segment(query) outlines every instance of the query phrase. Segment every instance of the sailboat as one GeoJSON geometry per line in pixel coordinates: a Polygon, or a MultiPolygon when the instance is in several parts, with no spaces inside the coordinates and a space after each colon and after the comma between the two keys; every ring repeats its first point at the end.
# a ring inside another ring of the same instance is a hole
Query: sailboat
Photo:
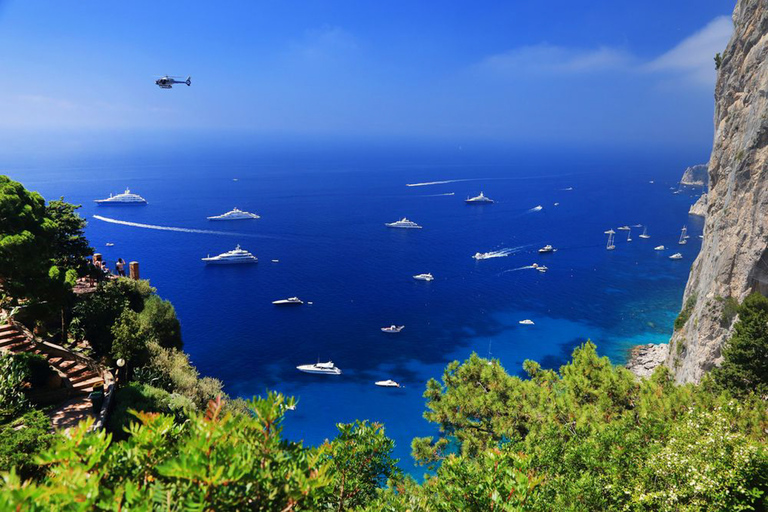
{"type": "Polygon", "coordinates": [[[607,250],[614,250],[615,248],[614,239],[615,231],[611,229],[603,233],[608,234],[608,239],[606,247],[607,250]]]}
{"type": "Polygon", "coordinates": [[[681,233],[680,240],[679,238],[678,244],[683,245],[687,244],[687,227],[683,226],[681,233]]]}
{"type": "Polygon", "coordinates": [[[644,230],[643,232],[639,237],[643,239],[647,239],[651,237],[647,233],[647,226],[644,226],[644,230]]]}
{"type": "Polygon", "coordinates": [[[631,242],[632,241],[631,234],[631,228],[629,231],[628,229],[627,242],[631,242]]]}

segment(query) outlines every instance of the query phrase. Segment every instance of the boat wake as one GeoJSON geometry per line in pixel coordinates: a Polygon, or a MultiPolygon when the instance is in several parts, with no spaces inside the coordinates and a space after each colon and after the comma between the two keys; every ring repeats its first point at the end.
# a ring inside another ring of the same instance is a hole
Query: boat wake
{"type": "Polygon", "coordinates": [[[186,228],[146,224],[120,220],[101,216],[99,215],[94,215],[93,218],[109,223],[146,229],[191,233],[204,234],[222,235],[244,237],[254,237],[261,238],[265,235],[246,234],[244,233],[209,230],[186,228]]]}
{"type": "Polygon", "coordinates": [[[455,194],[454,192],[450,192],[450,193],[431,194],[425,195],[420,195],[416,197],[435,197],[450,196],[454,196],[455,194]]]}
{"type": "Polygon", "coordinates": [[[473,178],[469,179],[462,179],[448,180],[429,182],[416,183],[410,184],[406,184],[407,187],[415,187],[435,185],[455,183],[462,182],[473,181],[477,181],[484,180],[481,178],[473,178]]]}
{"type": "Polygon", "coordinates": [[[500,273],[505,273],[518,271],[530,269],[533,269],[538,268],[532,265],[526,265],[528,266],[524,266],[512,269],[511,269],[506,270],[500,273]]]}
{"type": "Polygon", "coordinates": [[[543,206],[539,205],[537,206],[532,208],[526,211],[525,213],[530,213],[537,212],[543,210],[543,206]]]}
{"type": "Polygon", "coordinates": [[[531,245],[524,245],[512,248],[504,248],[499,250],[486,252],[487,253],[477,253],[472,257],[477,260],[495,258],[506,257],[515,254],[519,252],[523,249],[531,245]]]}

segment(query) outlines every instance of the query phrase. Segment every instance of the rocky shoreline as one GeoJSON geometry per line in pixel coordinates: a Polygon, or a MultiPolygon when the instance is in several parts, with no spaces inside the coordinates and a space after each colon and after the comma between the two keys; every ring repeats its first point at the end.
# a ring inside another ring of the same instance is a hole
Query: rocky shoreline
{"type": "Polygon", "coordinates": [[[704,217],[706,216],[707,209],[708,203],[707,193],[705,193],[689,208],[689,215],[704,217]]]}
{"type": "Polygon", "coordinates": [[[639,345],[632,348],[629,359],[625,366],[637,376],[641,378],[649,377],[658,365],[663,365],[669,354],[669,345],[665,343],[662,344],[655,344],[639,345]]]}

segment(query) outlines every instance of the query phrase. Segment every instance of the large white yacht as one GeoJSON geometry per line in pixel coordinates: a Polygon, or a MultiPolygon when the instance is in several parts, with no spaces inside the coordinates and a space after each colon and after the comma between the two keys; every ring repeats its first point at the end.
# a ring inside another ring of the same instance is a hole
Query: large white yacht
{"type": "Polygon", "coordinates": [[[273,305],[302,305],[303,301],[297,297],[289,297],[291,298],[278,300],[272,302],[273,305]]]}
{"type": "Polygon", "coordinates": [[[415,280],[428,281],[433,281],[434,279],[433,275],[430,273],[421,273],[423,274],[414,275],[413,277],[415,280]]]}
{"type": "Polygon", "coordinates": [[[333,362],[329,361],[330,362],[322,363],[318,362],[318,363],[302,365],[295,367],[300,371],[307,373],[315,374],[334,375],[339,375],[343,372],[340,369],[334,366],[333,362]]]}
{"type": "Polygon", "coordinates": [[[95,200],[96,203],[101,204],[146,204],[147,202],[145,199],[137,194],[131,193],[127,187],[125,192],[120,194],[114,195],[110,194],[110,198],[95,200]]]}
{"type": "Polygon", "coordinates": [[[469,198],[469,196],[465,201],[465,203],[470,204],[490,204],[495,202],[488,197],[483,194],[485,193],[481,192],[478,196],[469,198]]]}
{"type": "Polygon", "coordinates": [[[403,217],[402,219],[395,222],[384,224],[388,227],[393,228],[416,229],[420,229],[423,227],[416,223],[407,219],[407,218],[403,217]]]}
{"type": "Polygon", "coordinates": [[[258,263],[258,258],[249,252],[241,248],[238,244],[235,249],[213,257],[209,255],[208,257],[202,258],[202,261],[211,264],[233,264],[254,263],[258,263]]]}
{"type": "Polygon", "coordinates": [[[404,328],[406,326],[402,325],[400,326],[392,325],[390,326],[381,328],[381,331],[387,333],[397,333],[401,332],[404,328]]]}
{"type": "Polygon", "coordinates": [[[235,207],[234,209],[226,213],[220,215],[207,217],[208,220],[218,221],[239,220],[257,219],[261,217],[256,214],[243,211],[235,207]]]}
{"type": "Polygon", "coordinates": [[[669,259],[675,260],[679,260],[683,258],[683,257],[681,253],[676,253],[670,256],[669,255],[669,259]]]}
{"type": "Polygon", "coordinates": [[[542,254],[554,252],[555,249],[554,249],[552,245],[545,245],[545,246],[539,249],[538,252],[542,254]]]}

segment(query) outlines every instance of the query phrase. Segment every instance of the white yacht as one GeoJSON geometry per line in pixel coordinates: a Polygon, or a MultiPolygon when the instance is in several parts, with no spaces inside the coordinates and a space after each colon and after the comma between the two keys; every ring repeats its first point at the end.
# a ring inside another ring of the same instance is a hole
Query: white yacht
{"type": "Polygon", "coordinates": [[[607,250],[614,250],[615,248],[615,241],[614,239],[615,231],[611,229],[610,230],[603,232],[608,235],[608,239],[606,247],[607,250]]]}
{"type": "Polygon", "coordinates": [[[472,257],[477,260],[487,259],[492,257],[490,253],[482,253],[478,252],[472,257]]]}
{"type": "Polygon", "coordinates": [[[111,242],[108,242],[104,245],[107,247],[113,247],[115,244],[111,242]]]}
{"type": "Polygon", "coordinates": [[[375,384],[376,386],[385,387],[396,387],[400,389],[401,385],[395,381],[390,379],[391,380],[376,381],[375,384]]]}
{"type": "Polygon", "coordinates": [[[121,194],[114,195],[110,194],[110,197],[106,199],[95,200],[96,203],[101,204],[146,204],[147,202],[144,198],[136,194],[130,192],[129,188],[126,188],[125,192],[121,194]]]}
{"type": "Polygon", "coordinates": [[[381,328],[381,331],[387,333],[397,333],[401,332],[404,328],[406,326],[402,325],[400,326],[392,325],[390,326],[381,328]]]}
{"type": "Polygon", "coordinates": [[[420,229],[423,227],[416,223],[411,221],[404,217],[403,218],[395,222],[384,224],[388,227],[392,228],[413,229],[420,229]]]}
{"type": "Polygon", "coordinates": [[[495,202],[483,194],[483,192],[479,192],[481,193],[477,196],[469,198],[469,196],[465,201],[465,203],[470,204],[490,204],[495,202]]]}
{"type": "Polygon", "coordinates": [[[643,233],[638,236],[643,239],[647,239],[651,237],[647,233],[647,227],[644,226],[644,228],[643,233]]]}
{"type": "Polygon", "coordinates": [[[257,219],[261,217],[256,214],[243,211],[235,207],[234,209],[226,213],[220,215],[207,217],[208,220],[218,221],[239,220],[257,219]]]}
{"type": "Polygon", "coordinates": [[[536,270],[542,273],[548,272],[547,271],[548,269],[549,268],[543,265],[542,265],[536,267],[536,270]]]}
{"type": "Polygon", "coordinates": [[[666,249],[667,248],[663,245],[660,245],[656,247],[653,249],[657,251],[662,251],[666,249]]]}
{"type": "Polygon", "coordinates": [[[550,253],[555,251],[555,250],[552,245],[545,245],[545,246],[539,249],[538,252],[542,254],[546,253],[550,253]]]}
{"type": "Polygon", "coordinates": [[[213,257],[209,255],[208,257],[202,258],[202,261],[211,264],[233,264],[254,263],[258,263],[258,258],[253,255],[249,252],[241,248],[238,244],[235,249],[213,257]]]}
{"type": "Polygon", "coordinates": [[[273,305],[279,305],[277,306],[288,305],[302,305],[303,301],[297,297],[289,297],[291,298],[277,300],[272,302],[273,305]]]}
{"type": "Polygon", "coordinates": [[[300,371],[307,373],[314,374],[335,375],[339,375],[343,372],[340,369],[334,366],[333,362],[329,361],[330,362],[322,363],[318,362],[318,363],[302,365],[295,367],[300,371]]]}
{"type": "Polygon", "coordinates": [[[433,275],[430,273],[421,273],[423,274],[414,275],[413,277],[415,280],[428,281],[433,281],[434,279],[433,275]]]}
{"type": "Polygon", "coordinates": [[[625,226],[618,227],[617,230],[625,231],[629,231],[631,228],[629,226],[625,225],[625,226]]]}
{"type": "Polygon", "coordinates": [[[687,239],[689,238],[687,235],[687,226],[683,226],[681,233],[680,238],[678,242],[679,245],[683,245],[687,244],[687,239]]]}
{"type": "Polygon", "coordinates": [[[683,258],[683,257],[681,253],[676,253],[670,256],[669,255],[669,259],[675,260],[679,260],[683,258]]]}
{"type": "Polygon", "coordinates": [[[529,319],[525,319],[518,322],[518,323],[522,325],[535,325],[533,321],[529,319]]]}

